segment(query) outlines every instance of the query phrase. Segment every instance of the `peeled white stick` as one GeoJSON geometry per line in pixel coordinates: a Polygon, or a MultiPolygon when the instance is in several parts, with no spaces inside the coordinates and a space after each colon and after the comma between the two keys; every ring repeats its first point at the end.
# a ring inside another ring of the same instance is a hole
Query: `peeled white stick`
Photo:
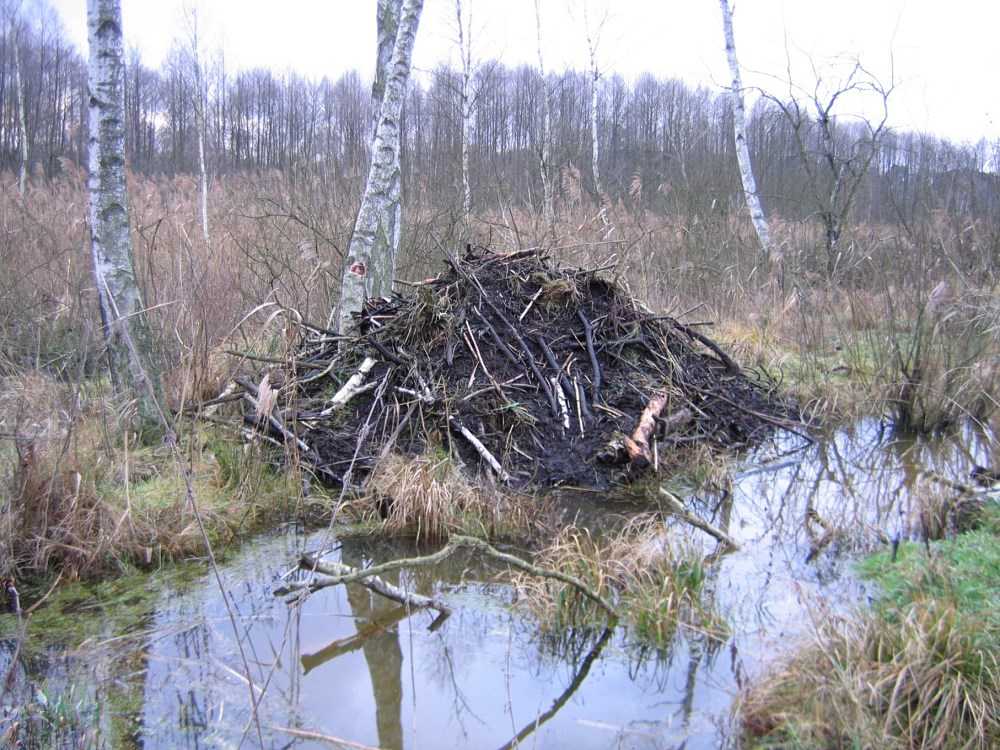
{"type": "Polygon", "coordinates": [[[499,479],[505,483],[510,483],[511,479],[510,475],[505,471],[499,462],[478,438],[455,418],[450,416],[449,421],[472,446],[489,465],[499,479]]]}
{"type": "Polygon", "coordinates": [[[359,367],[357,372],[344,384],[330,400],[328,407],[321,412],[321,416],[326,416],[344,405],[352,398],[371,388],[362,385],[365,378],[378,361],[370,357],[366,357],[359,367]]]}

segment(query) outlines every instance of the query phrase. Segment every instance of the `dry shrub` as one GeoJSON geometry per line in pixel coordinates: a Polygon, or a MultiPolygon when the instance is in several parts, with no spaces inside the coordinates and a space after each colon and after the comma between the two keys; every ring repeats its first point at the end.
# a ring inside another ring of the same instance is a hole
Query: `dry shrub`
{"type": "Polygon", "coordinates": [[[543,500],[503,491],[490,481],[475,483],[465,475],[447,455],[424,455],[413,457],[391,454],[379,462],[368,482],[366,494],[352,505],[352,510],[367,520],[377,520],[379,531],[385,535],[410,537],[419,542],[440,542],[457,533],[491,539],[525,537],[541,526],[545,518],[547,505],[543,500]]]}
{"type": "Polygon", "coordinates": [[[762,746],[851,748],[858,747],[947,749],[952,748],[993,748],[1000,743],[1000,668],[997,655],[980,633],[983,624],[960,615],[953,604],[932,600],[919,601],[899,619],[888,620],[871,613],[853,621],[824,617],[816,630],[814,642],[743,695],[740,717],[746,733],[762,746]]]}
{"type": "MultiPolygon", "coordinates": [[[[641,640],[663,647],[671,642],[679,625],[718,635],[724,630],[718,618],[701,600],[700,593],[706,574],[701,558],[693,551],[680,547],[669,538],[662,519],[654,514],[632,518],[619,530],[600,537],[576,526],[565,527],[534,559],[538,566],[573,576],[615,604],[622,618],[641,640]]],[[[518,574],[513,577],[519,600],[534,614],[546,630],[555,631],[589,628],[604,622],[606,613],[576,588],[557,581],[518,574]]]]}

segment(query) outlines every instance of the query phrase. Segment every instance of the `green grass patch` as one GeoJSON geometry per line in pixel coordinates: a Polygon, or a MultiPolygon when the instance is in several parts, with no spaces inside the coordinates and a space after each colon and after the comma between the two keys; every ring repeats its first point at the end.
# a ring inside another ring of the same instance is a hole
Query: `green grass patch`
{"type": "Polygon", "coordinates": [[[859,563],[860,574],[878,585],[881,593],[870,610],[845,619],[823,618],[812,643],[807,644],[744,695],[741,714],[748,747],[837,747],[930,748],[992,748],[1000,745],[1000,540],[996,502],[985,506],[979,528],[929,546],[913,543],[901,544],[894,562],[889,551],[876,554],[859,563]]]}

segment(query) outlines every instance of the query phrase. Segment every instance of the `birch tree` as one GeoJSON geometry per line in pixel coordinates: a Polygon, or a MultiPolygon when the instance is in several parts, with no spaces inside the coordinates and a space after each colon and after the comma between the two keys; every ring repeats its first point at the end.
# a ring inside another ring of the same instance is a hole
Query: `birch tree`
{"type": "Polygon", "coordinates": [[[591,88],[590,95],[590,126],[592,146],[592,170],[596,195],[599,203],[599,215],[602,222],[606,227],[609,223],[606,208],[606,196],[601,177],[599,164],[600,152],[598,124],[599,103],[598,98],[598,87],[601,76],[601,72],[597,63],[597,50],[601,31],[606,20],[606,14],[593,32],[590,26],[587,5],[584,1],[583,10],[585,32],[589,62],[589,69],[591,88]]]}
{"type": "Polygon", "coordinates": [[[761,203],[752,167],[746,135],[747,119],[740,68],[737,60],[732,19],[732,11],[728,0],[720,0],[727,59],[732,79],[730,97],[733,113],[735,147],[746,204],[761,247],[762,258],[766,265],[770,262],[772,254],[771,242],[768,224],[761,203]]]}
{"type": "MultiPolygon", "coordinates": [[[[411,61],[423,0],[379,0],[378,9],[380,62],[389,25],[394,23],[398,27],[384,81],[378,120],[373,139],[371,163],[361,204],[345,260],[339,306],[338,330],[345,332],[350,328],[353,314],[361,310],[367,298],[389,294],[394,276],[401,226],[400,122],[405,91],[411,68],[411,61]]],[[[380,83],[376,74],[376,87],[380,83]]]]}
{"type": "Polygon", "coordinates": [[[125,166],[124,65],[120,0],[88,0],[89,76],[88,186],[90,201],[89,212],[94,277],[99,297],[113,387],[119,392],[130,391],[138,400],[140,418],[147,426],[160,420],[156,397],[158,389],[154,371],[150,368],[151,338],[134,272],[129,226],[125,166]]]}
{"type": "Polygon", "coordinates": [[[542,28],[540,6],[540,0],[534,0],[535,10],[537,38],[537,49],[540,73],[542,81],[543,123],[542,141],[539,156],[539,165],[543,189],[543,214],[546,222],[550,229],[554,229],[554,187],[551,172],[551,106],[542,50],[542,28]]]}
{"type": "Polygon", "coordinates": [[[8,9],[10,16],[8,37],[11,41],[13,57],[14,71],[15,94],[17,102],[18,122],[18,136],[20,144],[20,154],[21,158],[18,175],[18,191],[21,196],[25,194],[29,163],[29,142],[26,121],[26,107],[22,76],[22,71],[20,51],[20,25],[17,21],[17,13],[15,9],[8,9]]]}
{"type": "Polygon", "coordinates": [[[201,222],[204,241],[208,243],[210,239],[208,213],[208,179],[206,163],[205,144],[207,137],[206,110],[208,98],[206,80],[203,68],[199,31],[199,22],[197,9],[190,9],[186,14],[188,28],[190,63],[194,78],[195,87],[194,98],[194,111],[199,163],[200,203],[201,222]]]}
{"type": "Polygon", "coordinates": [[[472,71],[472,37],[471,10],[466,16],[464,29],[463,22],[462,0],[455,0],[458,43],[461,62],[461,83],[460,96],[462,125],[461,144],[462,177],[463,189],[463,211],[467,218],[472,212],[472,194],[469,173],[469,149],[473,131],[473,113],[471,83],[472,71]]]}

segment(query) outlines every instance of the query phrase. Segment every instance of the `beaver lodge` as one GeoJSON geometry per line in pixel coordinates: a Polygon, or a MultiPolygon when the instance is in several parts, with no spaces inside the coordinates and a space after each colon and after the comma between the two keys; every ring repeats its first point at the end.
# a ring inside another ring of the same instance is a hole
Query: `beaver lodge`
{"type": "Polygon", "coordinates": [[[324,483],[361,485],[379,460],[393,451],[410,456],[441,448],[458,457],[468,473],[493,475],[499,482],[518,488],[569,486],[604,489],[657,468],[664,457],[699,442],[722,448],[750,445],[794,417],[794,409],[778,396],[767,377],[746,372],[698,328],[648,310],[601,271],[561,267],[536,250],[504,255],[468,247],[463,258],[448,256],[446,269],[438,277],[407,285],[412,293],[371,300],[357,320],[356,335],[341,337],[314,325],[300,324],[297,351],[285,367],[268,369],[258,383],[239,379],[248,408],[243,421],[272,440],[291,445],[324,483]]]}

